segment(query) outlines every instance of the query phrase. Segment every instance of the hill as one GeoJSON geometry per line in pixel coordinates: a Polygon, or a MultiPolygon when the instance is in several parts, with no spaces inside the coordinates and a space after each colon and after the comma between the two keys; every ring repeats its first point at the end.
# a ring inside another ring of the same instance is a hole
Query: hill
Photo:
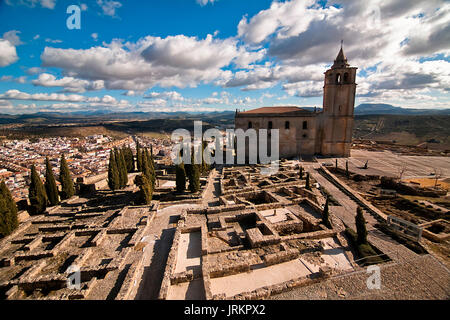
{"type": "Polygon", "coordinates": [[[399,115],[450,115],[450,109],[413,109],[398,107],[393,106],[389,104],[371,104],[367,103],[358,105],[355,109],[355,115],[367,115],[371,114],[376,115],[386,114],[399,115]]]}

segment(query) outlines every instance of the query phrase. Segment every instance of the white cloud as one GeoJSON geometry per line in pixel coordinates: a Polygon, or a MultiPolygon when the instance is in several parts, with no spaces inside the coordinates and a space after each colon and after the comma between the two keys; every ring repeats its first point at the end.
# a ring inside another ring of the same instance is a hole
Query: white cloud
{"type": "Polygon", "coordinates": [[[95,42],[96,41],[98,40],[98,33],[92,33],[91,36],[95,42]]]}
{"type": "Polygon", "coordinates": [[[41,57],[44,66],[61,68],[65,74],[81,79],[92,80],[104,80],[106,89],[114,89],[140,91],[144,91],[157,85],[164,87],[194,87],[202,83],[208,83],[221,79],[229,79],[233,73],[229,70],[223,70],[236,60],[236,64],[247,64],[261,57],[261,52],[242,57],[245,51],[237,46],[237,41],[233,39],[215,39],[210,34],[204,39],[179,35],[165,38],[147,36],[134,43],[126,43],[116,40],[109,44],[103,43],[103,46],[94,47],[80,50],[70,49],[62,49],[46,47],[41,57]]]}
{"type": "Polygon", "coordinates": [[[103,14],[108,16],[115,17],[116,17],[116,9],[117,9],[123,6],[122,5],[121,3],[117,1],[107,0],[97,0],[97,4],[101,7],[103,14]]]}
{"type": "Polygon", "coordinates": [[[178,101],[183,101],[184,99],[181,94],[175,91],[165,91],[163,92],[152,92],[144,96],[144,98],[149,99],[154,99],[158,98],[167,99],[178,101]]]}
{"type": "Polygon", "coordinates": [[[46,38],[45,41],[45,42],[50,43],[55,43],[53,44],[61,43],[64,41],[57,39],[46,38]]]}
{"type": "Polygon", "coordinates": [[[2,39],[0,39],[0,67],[4,67],[14,63],[18,60],[18,58],[15,46],[10,43],[9,41],[2,39]]]}
{"type": "Polygon", "coordinates": [[[9,5],[24,5],[30,7],[34,7],[39,3],[41,7],[49,9],[54,9],[54,8],[56,4],[56,0],[6,0],[6,3],[9,5]]]}
{"type": "Polygon", "coordinates": [[[213,4],[215,2],[219,0],[196,0],[196,1],[200,6],[204,6],[208,4],[209,3],[213,4]]]}
{"type": "Polygon", "coordinates": [[[441,0],[419,1],[389,0],[383,1],[375,0],[362,2],[349,0],[329,1],[325,8],[311,0],[294,0],[283,2],[273,2],[269,9],[261,11],[253,17],[243,17],[238,26],[238,36],[249,45],[267,47],[267,55],[276,62],[271,65],[258,66],[237,72],[223,85],[228,86],[243,86],[244,90],[267,88],[283,81],[283,89],[291,95],[310,97],[322,95],[323,74],[337,53],[340,39],[344,39],[344,50],[351,63],[372,76],[358,78],[358,95],[373,96],[380,95],[382,91],[393,91],[393,95],[406,90],[432,88],[445,92],[449,92],[448,71],[448,64],[445,60],[437,61],[420,61],[425,57],[432,58],[439,54],[449,57],[450,53],[450,3],[441,0]]]}
{"type": "Polygon", "coordinates": [[[17,46],[23,44],[23,42],[21,41],[19,36],[17,35],[21,33],[22,32],[15,30],[10,30],[12,31],[5,32],[3,35],[3,39],[9,41],[12,45],[17,46]]]}
{"type": "Polygon", "coordinates": [[[58,79],[53,75],[47,73],[43,73],[39,75],[38,79],[32,80],[32,82],[35,86],[54,87],[63,87],[65,92],[71,92],[82,93],[88,90],[100,90],[104,88],[104,81],[102,80],[91,81],[79,79],[72,77],[65,77],[58,79]]]}
{"type": "Polygon", "coordinates": [[[89,103],[93,105],[113,105],[121,103],[122,104],[128,103],[127,99],[118,101],[113,97],[108,95],[101,97],[87,97],[82,95],[74,94],[69,94],[69,95],[58,93],[35,93],[31,94],[17,90],[13,89],[7,91],[0,95],[0,100],[17,100],[40,101],[47,101],[70,102],[84,102],[89,103]]]}

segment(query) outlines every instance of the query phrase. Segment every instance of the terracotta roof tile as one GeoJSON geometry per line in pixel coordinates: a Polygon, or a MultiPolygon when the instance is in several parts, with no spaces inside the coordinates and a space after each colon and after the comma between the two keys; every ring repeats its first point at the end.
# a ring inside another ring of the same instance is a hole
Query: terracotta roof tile
{"type": "Polygon", "coordinates": [[[239,112],[239,113],[244,114],[258,114],[271,113],[277,114],[281,113],[302,112],[309,112],[311,111],[294,106],[278,106],[274,107],[263,107],[243,112],[239,112]]]}

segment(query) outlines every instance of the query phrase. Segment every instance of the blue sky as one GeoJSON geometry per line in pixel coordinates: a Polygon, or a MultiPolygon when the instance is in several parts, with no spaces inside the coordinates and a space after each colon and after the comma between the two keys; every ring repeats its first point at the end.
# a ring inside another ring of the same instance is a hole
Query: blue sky
{"type": "Polygon", "coordinates": [[[295,0],[287,1],[245,0],[117,0],[0,0],[0,113],[31,113],[42,111],[112,110],[117,111],[206,111],[244,109],[276,105],[322,106],[323,74],[336,57],[342,38],[349,63],[359,68],[356,103],[387,103],[410,108],[450,108],[450,3],[438,0],[334,1],[295,0]],[[68,5],[77,5],[81,10],[81,30],[69,30],[66,25],[68,5]]]}

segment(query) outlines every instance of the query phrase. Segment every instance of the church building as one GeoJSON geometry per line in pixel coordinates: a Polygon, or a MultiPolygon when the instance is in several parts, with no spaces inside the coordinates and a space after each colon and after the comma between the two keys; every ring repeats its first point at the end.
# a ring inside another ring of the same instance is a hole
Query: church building
{"type": "Polygon", "coordinates": [[[342,46],[331,68],[325,72],[323,100],[323,109],[319,111],[312,111],[293,106],[264,107],[242,112],[236,111],[235,120],[235,129],[241,129],[245,130],[252,128],[256,130],[261,129],[279,129],[279,154],[280,158],[296,157],[300,155],[315,155],[349,157],[350,153],[354,118],[354,108],[356,88],[356,76],[357,68],[349,65],[342,46]]]}

